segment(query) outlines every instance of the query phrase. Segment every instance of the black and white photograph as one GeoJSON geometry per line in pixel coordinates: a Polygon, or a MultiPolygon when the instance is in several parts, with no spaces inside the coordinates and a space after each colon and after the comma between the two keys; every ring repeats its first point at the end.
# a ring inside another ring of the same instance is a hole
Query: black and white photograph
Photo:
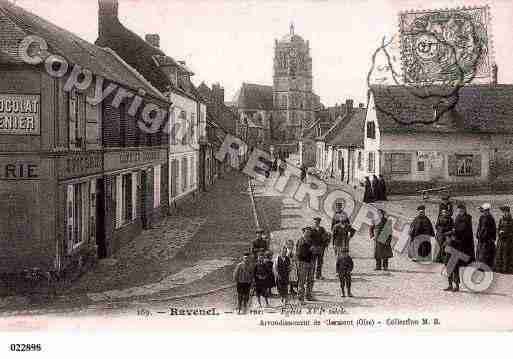
{"type": "MultiPolygon", "coordinates": [[[[0,0],[0,333],[98,330],[220,333],[238,331],[264,334],[329,332],[343,334],[388,333],[511,332],[513,328],[513,67],[513,3],[508,0],[431,1],[389,0],[240,0],[0,0]]],[[[45,351],[44,342],[11,341],[3,347],[7,353],[45,351]]]]}

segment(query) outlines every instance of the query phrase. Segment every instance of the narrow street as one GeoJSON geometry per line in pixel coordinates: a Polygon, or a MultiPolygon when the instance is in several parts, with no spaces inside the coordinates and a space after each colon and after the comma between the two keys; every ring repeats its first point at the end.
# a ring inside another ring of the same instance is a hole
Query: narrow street
{"type": "MultiPolygon", "coordinates": [[[[29,311],[17,310],[4,312],[4,315],[63,313],[67,315],[134,315],[141,307],[161,313],[169,308],[216,308],[219,312],[233,313],[236,297],[231,277],[234,266],[254,238],[254,221],[247,188],[247,177],[235,173],[233,178],[222,180],[211,191],[198,199],[197,205],[168,219],[159,226],[147,232],[123,249],[123,253],[109,264],[102,264],[93,272],[86,275],[54,303],[37,306],[29,311]],[[186,238],[172,236],[180,228],[190,235],[186,238]]],[[[355,262],[353,274],[353,298],[341,298],[338,279],[335,272],[335,259],[332,247],[327,248],[323,273],[326,279],[314,282],[314,301],[305,306],[343,307],[347,314],[354,315],[412,312],[439,315],[446,313],[490,313],[491,307],[497,314],[513,305],[513,277],[497,274],[494,285],[486,292],[474,293],[465,288],[459,293],[441,291],[447,285],[439,264],[426,265],[415,263],[397,253],[392,260],[389,272],[374,271],[373,244],[369,239],[366,226],[351,241],[351,254],[355,262]]],[[[315,213],[301,204],[257,183],[255,198],[260,225],[271,232],[271,247],[275,255],[287,239],[298,240],[301,227],[312,222],[315,213]]],[[[262,308],[264,313],[280,313],[280,299],[273,297],[269,308],[262,308]]],[[[252,299],[252,309],[259,310],[256,300],[252,299]]],[[[323,221],[322,225],[328,228],[330,224],[323,221]]],[[[400,200],[393,205],[400,206],[400,200]]]]}
{"type": "Polygon", "coordinates": [[[80,311],[90,305],[93,312],[103,307],[123,306],[127,303],[141,298],[155,300],[206,292],[232,285],[231,281],[234,264],[249,247],[255,231],[251,204],[248,189],[247,177],[234,171],[229,173],[207,192],[182,209],[177,214],[166,218],[160,223],[125,245],[111,258],[102,260],[94,270],[84,275],[70,287],[58,293],[57,298],[21,297],[9,297],[0,299],[0,309],[3,315],[16,315],[26,313],[35,313],[80,311]]]}

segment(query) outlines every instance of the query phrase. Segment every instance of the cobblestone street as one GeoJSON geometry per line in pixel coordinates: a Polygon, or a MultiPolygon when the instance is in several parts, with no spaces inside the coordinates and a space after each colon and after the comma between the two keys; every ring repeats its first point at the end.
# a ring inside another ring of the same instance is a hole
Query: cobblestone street
{"type": "MultiPolygon", "coordinates": [[[[413,262],[400,254],[395,253],[391,263],[389,272],[374,271],[375,263],[373,256],[373,243],[369,240],[368,228],[364,225],[351,241],[351,254],[355,262],[355,268],[353,274],[353,298],[341,298],[338,279],[335,273],[335,259],[332,247],[327,248],[323,273],[326,279],[315,282],[314,290],[315,302],[307,303],[307,306],[343,306],[348,313],[354,315],[389,313],[426,313],[443,316],[443,313],[450,313],[473,319],[492,312],[498,314],[510,308],[513,303],[513,278],[508,275],[495,275],[495,281],[490,289],[482,293],[474,293],[464,287],[459,293],[445,292],[441,289],[446,288],[446,278],[442,274],[442,266],[437,264],[421,264],[413,262]]],[[[301,226],[311,223],[314,212],[292,199],[284,197],[272,189],[257,186],[256,194],[260,217],[263,226],[271,230],[273,253],[277,252],[288,238],[298,240],[301,226]]],[[[152,304],[154,308],[162,310],[167,306],[186,307],[215,307],[222,311],[232,311],[235,303],[235,294],[233,289],[228,289],[204,296],[178,300],[157,304],[152,304]]],[[[406,212],[416,200],[411,198],[404,203],[400,198],[388,203],[387,210],[392,211],[390,207],[402,208],[404,216],[411,217],[415,211],[406,212]]],[[[279,299],[273,297],[270,307],[263,310],[268,313],[279,312],[281,308],[279,299]]],[[[258,308],[254,298],[252,304],[254,309],[258,308]]],[[[328,228],[330,224],[323,221],[322,225],[328,228]]],[[[471,201],[481,201],[480,197],[471,201]]]]}
{"type": "Polygon", "coordinates": [[[248,188],[247,177],[234,171],[229,173],[207,192],[186,207],[180,209],[178,214],[168,217],[130,242],[126,244],[111,258],[101,261],[95,269],[83,276],[51,302],[38,303],[32,298],[18,297],[2,298],[0,305],[6,315],[19,313],[8,309],[27,309],[20,312],[35,311],[45,312],[51,306],[56,312],[76,310],[93,302],[132,300],[142,297],[155,299],[180,296],[198,292],[203,292],[231,285],[231,277],[234,263],[249,246],[255,230],[248,188]]]}
{"type": "MultiPolygon", "coordinates": [[[[70,292],[70,296],[59,305],[32,310],[31,314],[64,313],[74,315],[106,314],[111,315],[134,315],[141,307],[163,313],[170,307],[182,308],[215,307],[219,312],[233,313],[237,295],[231,281],[233,266],[254,237],[254,226],[247,188],[247,179],[238,173],[234,179],[220,181],[216,188],[199,199],[195,207],[169,218],[158,227],[146,233],[123,250],[124,259],[119,253],[110,265],[104,264],[95,271],[82,278],[70,292]],[[74,306],[68,306],[78,291],[85,295],[79,296],[74,306]],[[174,238],[171,233],[184,233],[174,238]]],[[[323,273],[326,279],[315,282],[314,290],[315,302],[309,302],[307,306],[343,307],[350,315],[415,312],[442,315],[449,312],[480,316],[493,310],[500,318],[501,311],[513,305],[513,277],[506,275],[497,275],[493,286],[486,292],[474,293],[465,288],[459,293],[443,292],[446,282],[439,264],[418,264],[397,253],[391,261],[390,272],[374,271],[373,245],[368,236],[368,228],[364,225],[351,241],[351,253],[355,263],[353,275],[353,298],[341,298],[338,280],[335,273],[335,259],[332,247],[327,248],[323,273]]],[[[257,184],[255,194],[260,225],[271,232],[271,248],[276,254],[286,239],[298,240],[301,227],[310,223],[315,213],[306,206],[278,193],[272,188],[257,184]]],[[[387,210],[402,210],[405,217],[412,217],[411,206],[418,200],[409,198],[387,202],[387,210]]],[[[273,297],[269,308],[262,308],[266,313],[279,313],[281,309],[279,298],[273,297]]],[[[252,299],[252,308],[258,310],[256,300],[252,299]]],[[[324,219],[322,225],[329,229],[329,224],[324,219]]],[[[465,200],[481,201],[473,198],[465,200]]]]}

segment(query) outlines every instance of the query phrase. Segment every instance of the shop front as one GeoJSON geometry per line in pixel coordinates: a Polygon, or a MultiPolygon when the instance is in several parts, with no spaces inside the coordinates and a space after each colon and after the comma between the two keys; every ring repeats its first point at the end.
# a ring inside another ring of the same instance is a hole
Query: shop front
{"type": "Polygon", "coordinates": [[[151,149],[132,149],[110,150],[104,154],[104,174],[105,220],[105,249],[101,256],[109,256],[120,248],[122,244],[129,241],[143,230],[148,228],[167,212],[167,198],[165,194],[167,186],[167,148],[151,149]]]}

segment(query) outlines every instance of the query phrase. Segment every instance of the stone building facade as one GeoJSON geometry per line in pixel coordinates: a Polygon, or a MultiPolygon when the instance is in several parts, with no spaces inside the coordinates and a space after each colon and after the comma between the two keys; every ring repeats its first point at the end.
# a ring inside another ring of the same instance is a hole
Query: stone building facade
{"type": "Polygon", "coordinates": [[[148,103],[164,110],[170,106],[163,94],[138,77],[135,71],[111,51],[96,46],[10,3],[2,1],[0,5],[0,132],[0,273],[15,273],[25,270],[77,274],[99,258],[107,257],[167,211],[167,177],[168,139],[165,133],[150,133],[139,126],[143,110],[148,103]],[[139,106],[134,106],[122,93],[138,93],[144,92],[139,106]],[[43,62],[32,49],[48,45],[49,57],[43,62]],[[26,48],[30,64],[19,50],[21,43],[30,39],[32,45],[26,48]],[[90,70],[90,83],[85,77],[77,83],[81,69],[90,70]],[[98,100],[101,90],[109,87],[113,91],[102,100],[98,100]],[[66,63],[68,67],[61,67],[58,63],[66,63]]]}

